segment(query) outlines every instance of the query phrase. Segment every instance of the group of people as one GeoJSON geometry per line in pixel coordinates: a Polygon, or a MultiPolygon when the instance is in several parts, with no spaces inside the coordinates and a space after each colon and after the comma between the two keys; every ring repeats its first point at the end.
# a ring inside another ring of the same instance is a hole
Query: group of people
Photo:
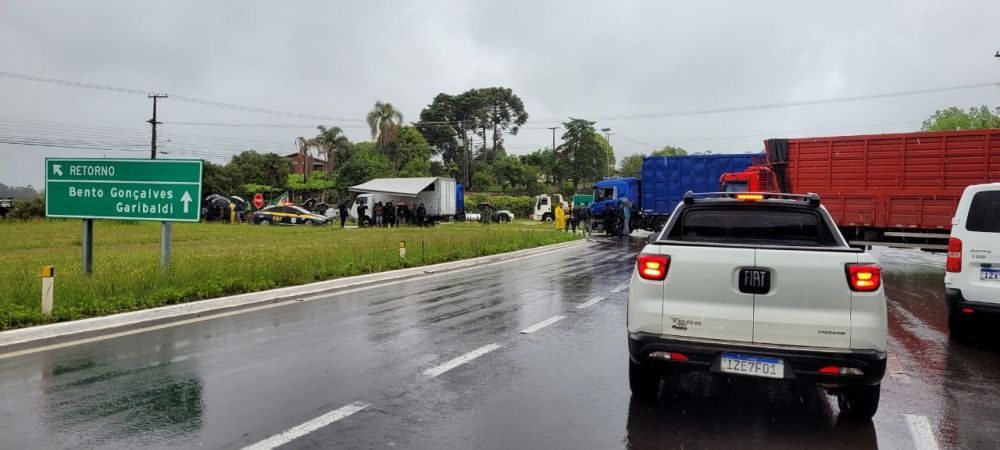
{"type": "MultiPolygon", "coordinates": [[[[407,224],[414,224],[420,226],[426,223],[426,206],[422,203],[412,212],[409,205],[404,204],[394,205],[391,200],[384,204],[381,202],[376,202],[372,208],[371,215],[368,214],[368,205],[363,203],[357,206],[357,213],[359,220],[359,227],[373,226],[376,227],[388,227],[399,226],[407,224]]],[[[347,212],[346,205],[342,205],[340,210],[341,222],[342,228],[346,220],[347,212]]]]}
{"type": "MultiPolygon", "coordinates": [[[[554,214],[554,226],[557,231],[570,231],[575,234],[579,225],[583,235],[588,236],[592,234],[591,225],[593,218],[591,211],[590,204],[586,202],[576,207],[571,206],[564,210],[561,205],[557,205],[554,214]]],[[[605,235],[612,236],[628,236],[631,232],[630,226],[631,208],[627,202],[620,200],[612,207],[610,202],[604,204],[599,217],[601,221],[605,235]]]]}

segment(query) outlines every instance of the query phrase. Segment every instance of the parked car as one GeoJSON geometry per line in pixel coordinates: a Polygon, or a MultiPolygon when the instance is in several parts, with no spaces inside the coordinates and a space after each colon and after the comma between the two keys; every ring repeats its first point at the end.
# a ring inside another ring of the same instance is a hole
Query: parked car
{"type": "Polygon", "coordinates": [[[320,214],[313,213],[301,207],[293,205],[276,205],[267,207],[251,214],[251,222],[260,225],[323,225],[329,222],[328,218],[320,214]]]}
{"type": "Polygon", "coordinates": [[[877,410],[887,358],[887,313],[880,268],[870,254],[849,246],[816,195],[740,193],[688,194],[674,210],[664,229],[653,237],[638,256],[630,283],[627,316],[630,390],[639,398],[657,395],[662,374],[697,371],[722,375],[813,382],[837,397],[842,417],[870,419],[877,410]]]}
{"type": "Polygon", "coordinates": [[[956,214],[952,220],[952,228],[949,241],[944,282],[950,334],[958,340],[965,340],[971,337],[972,321],[982,315],[1000,315],[1000,183],[969,185],[960,198],[956,214]]]}

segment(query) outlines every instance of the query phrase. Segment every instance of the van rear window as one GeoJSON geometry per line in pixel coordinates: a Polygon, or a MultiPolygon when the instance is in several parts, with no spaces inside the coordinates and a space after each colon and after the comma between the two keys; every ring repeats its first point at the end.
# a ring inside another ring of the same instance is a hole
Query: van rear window
{"type": "Polygon", "coordinates": [[[968,231],[979,232],[1000,233],[1000,191],[983,191],[975,194],[972,199],[966,223],[966,228],[968,231]]]}
{"type": "Polygon", "coordinates": [[[825,222],[817,211],[794,208],[771,208],[753,209],[737,207],[714,207],[705,209],[693,208],[685,210],[666,237],[671,240],[730,243],[806,246],[835,246],[839,245],[825,222]]]}

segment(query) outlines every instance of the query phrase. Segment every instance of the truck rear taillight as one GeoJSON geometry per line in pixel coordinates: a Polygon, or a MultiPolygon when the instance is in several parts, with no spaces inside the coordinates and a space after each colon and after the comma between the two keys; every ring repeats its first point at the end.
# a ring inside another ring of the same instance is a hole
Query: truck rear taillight
{"type": "Polygon", "coordinates": [[[853,291],[866,292],[876,291],[881,286],[881,270],[879,266],[875,264],[847,264],[847,276],[850,287],[853,291]]]}
{"type": "Polygon", "coordinates": [[[640,277],[650,280],[664,280],[666,276],[669,265],[670,256],[642,254],[637,257],[637,269],[640,277]]]}
{"type": "Polygon", "coordinates": [[[948,249],[946,263],[946,271],[956,273],[961,272],[962,267],[962,243],[960,239],[954,237],[950,237],[948,245],[948,249]]]}

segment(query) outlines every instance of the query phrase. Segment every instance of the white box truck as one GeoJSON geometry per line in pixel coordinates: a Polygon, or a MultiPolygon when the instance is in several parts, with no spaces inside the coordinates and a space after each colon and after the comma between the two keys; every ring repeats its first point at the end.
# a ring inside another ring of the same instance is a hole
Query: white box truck
{"type": "Polygon", "coordinates": [[[455,217],[457,209],[457,196],[456,181],[450,178],[436,177],[422,177],[420,178],[378,178],[349,188],[350,192],[359,193],[349,212],[351,218],[358,219],[357,207],[364,203],[367,207],[367,214],[370,218],[374,206],[378,201],[384,204],[390,201],[396,206],[403,202],[414,212],[421,203],[426,208],[426,220],[431,223],[451,219],[455,217]]]}

